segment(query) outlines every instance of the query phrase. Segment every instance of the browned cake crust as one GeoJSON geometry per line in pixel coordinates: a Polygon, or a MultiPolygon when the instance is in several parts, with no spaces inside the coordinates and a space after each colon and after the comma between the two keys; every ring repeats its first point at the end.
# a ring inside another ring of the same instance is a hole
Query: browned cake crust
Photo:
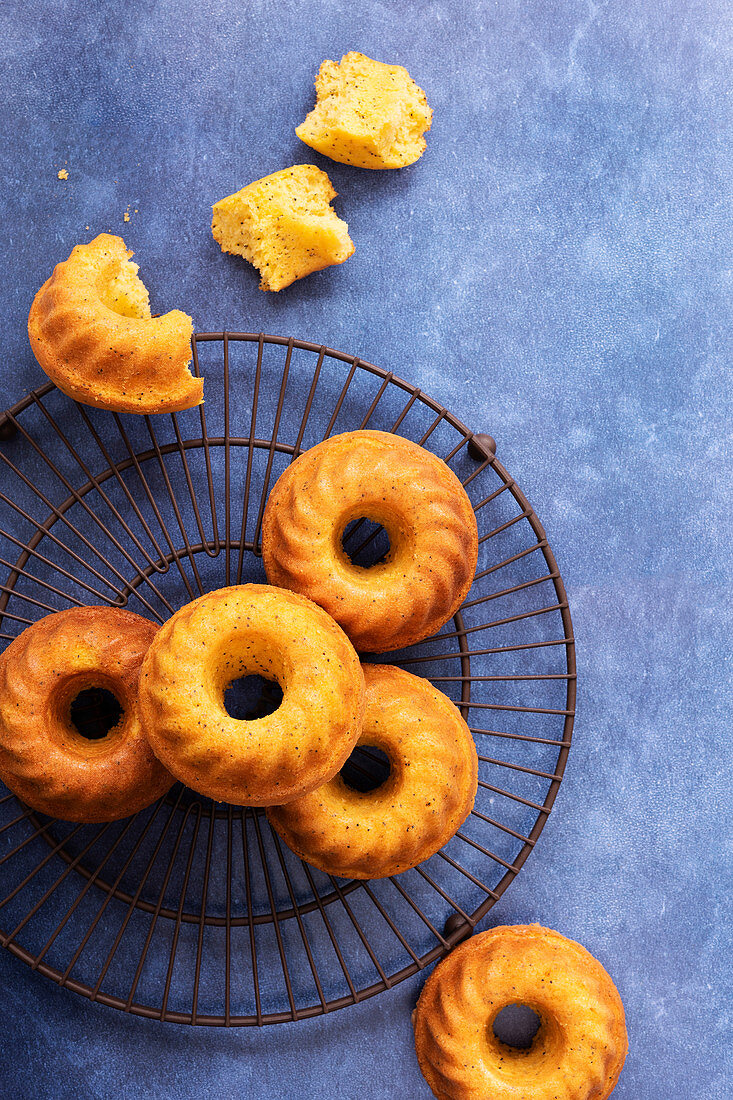
{"type": "Polygon", "coordinates": [[[454,704],[426,680],[389,665],[364,665],[366,708],[359,744],[382,750],[390,761],[390,775],[383,785],[366,793],[349,788],[340,774],[305,797],[268,811],[268,818],[292,850],[318,868],[329,873],[361,879],[378,878],[400,873],[430,857],[450,839],[471,811],[477,788],[477,755],[471,734],[454,704]]]}
{"type": "Polygon", "coordinates": [[[416,1051],[421,1070],[438,1100],[512,1100],[523,1096],[535,1100],[605,1100],[613,1092],[625,1060],[628,1046],[623,1005],[615,985],[603,966],[580,945],[552,930],[533,925],[497,927],[467,940],[437,966],[424,986],[413,1017],[416,1051]],[[499,1012],[509,1004],[525,1004],[540,1016],[540,1027],[529,1049],[518,1049],[502,1043],[493,1032],[493,1023],[499,1012]]]}
{"type": "Polygon", "coordinates": [[[140,678],[140,704],[146,731],[155,752],[178,779],[213,799],[246,805],[269,805],[299,797],[329,779],[342,767],[360,733],[364,706],[364,681],[357,655],[342,629],[319,607],[301,596],[266,585],[246,584],[208,593],[179,610],[161,629],[147,655],[140,678]],[[275,713],[248,722],[230,717],[223,703],[226,686],[239,677],[254,674],[279,682],[284,698],[275,713]]]}
{"type": "Polygon", "coordinates": [[[153,754],[142,731],[137,704],[139,668],[158,627],[131,612],[111,607],[83,607],[54,613],[36,622],[10,643],[0,658],[0,777],[26,804],[49,815],[72,821],[97,822],[116,820],[137,812],[164,794],[174,780],[153,754]],[[124,711],[118,724],[99,740],[86,740],[71,721],[71,704],[82,691],[91,687],[106,688],[114,694],[124,711]]]}
{"type": "Polygon", "coordinates": [[[190,374],[192,322],[187,314],[177,310],[151,318],[147,292],[137,277],[137,266],[127,262],[132,255],[120,237],[102,233],[88,244],[76,246],[67,260],[56,265],[53,272],[35,296],[29,315],[28,330],[32,349],[40,365],[61,391],[78,401],[91,406],[120,412],[149,413],[183,410],[203,401],[203,380],[190,374]]]}
{"type": "Polygon", "coordinates": [[[382,652],[410,645],[434,634],[461,605],[473,581],[478,551],[476,519],[467,494],[447,464],[410,440],[386,432],[361,430],[330,438],[301,455],[280,476],[269,497],[263,520],[263,558],[269,582],[303,594],[322,606],[340,623],[359,651],[382,652]],[[385,526],[391,545],[386,560],[366,569],[351,563],[340,542],[349,521],[364,516],[385,526]]]}

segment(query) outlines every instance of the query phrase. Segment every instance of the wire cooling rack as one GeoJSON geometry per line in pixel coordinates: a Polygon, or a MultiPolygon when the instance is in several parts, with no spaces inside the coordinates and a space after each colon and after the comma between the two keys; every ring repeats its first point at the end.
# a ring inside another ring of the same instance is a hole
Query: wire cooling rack
{"type": "MultiPolygon", "coordinates": [[[[390,879],[359,883],[325,875],[295,857],[272,831],[262,811],[213,803],[178,785],[163,801],[123,822],[91,826],[53,821],[0,793],[0,940],[13,954],[58,984],[100,1003],[153,1019],[199,1025],[253,1025],[305,1019],[363,1000],[393,986],[442,956],[470,932],[515,879],[538,839],[558,791],[569,751],[575,700],[575,655],[570,614],[561,576],[541,523],[516,483],[496,459],[493,439],[469,431],[441,405],[396,376],[360,359],[303,341],[248,333],[205,333],[193,337],[194,371],[206,375],[206,405],[184,413],[151,417],[118,416],[77,405],[48,383],[0,417],[0,563],[8,572],[0,591],[0,636],[5,642],[50,611],[86,604],[124,606],[160,623],[196,595],[227,584],[265,580],[260,555],[262,517],[269,489],[285,466],[304,449],[337,432],[367,427],[401,433],[443,457],[463,482],[474,506],[479,530],[479,564],[473,586],[460,612],[433,639],[380,658],[427,677],[455,700],[472,729],[479,755],[479,789],[473,813],[445,849],[417,868],[390,879]]],[[[353,559],[367,566],[386,551],[385,532],[364,520],[348,528],[344,543],[353,559]]],[[[381,764],[369,750],[357,750],[348,766],[351,783],[376,783],[381,764]]],[[[264,713],[276,704],[265,693],[241,713],[264,713]]]]}

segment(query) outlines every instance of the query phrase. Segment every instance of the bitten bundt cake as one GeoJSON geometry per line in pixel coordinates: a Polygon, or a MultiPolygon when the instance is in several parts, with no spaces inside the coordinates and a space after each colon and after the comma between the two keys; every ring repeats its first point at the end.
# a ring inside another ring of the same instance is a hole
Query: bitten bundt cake
{"type": "Polygon", "coordinates": [[[265,510],[262,531],[262,556],[270,583],[299,592],[322,606],[340,623],[359,651],[382,652],[406,646],[432,635],[459,607],[471,586],[477,562],[478,542],[476,519],[465,490],[449,467],[440,459],[408,439],[380,431],[361,430],[329,438],[301,455],[284,471],[273,488],[265,510]],[[342,535],[349,521],[363,516],[385,527],[391,548],[384,560],[366,569],[352,563],[342,546],[342,535]]]}
{"type": "Polygon", "coordinates": [[[454,704],[426,680],[389,665],[363,665],[367,702],[359,745],[380,749],[389,760],[390,772],[385,783],[365,793],[351,788],[340,774],[301,799],[267,810],[272,825],[295,853],[325,872],[358,879],[378,878],[400,873],[430,857],[451,838],[471,810],[477,789],[477,755],[471,734],[454,704]]]}
{"type": "Polygon", "coordinates": [[[190,316],[177,310],[152,318],[147,290],[137,275],[138,266],[130,261],[131,254],[120,237],[102,233],[88,244],[75,246],[68,260],[58,264],[36,295],[29,314],[28,329],[32,349],[40,365],[61,391],[83,404],[119,412],[152,413],[181,410],[200,404],[203,399],[203,379],[193,377],[187,368],[192,358],[191,341],[193,328],[190,316]]]}
{"type": "Polygon", "coordinates": [[[405,68],[376,61],[358,52],[349,52],[338,62],[323,60],[315,83],[317,98],[316,106],[296,130],[296,134],[304,143],[336,161],[368,169],[394,169],[412,164],[421,157],[426,147],[423,135],[431,126],[432,114],[424,92],[410,76],[405,68]]]}
{"type": "Polygon", "coordinates": [[[147,655],[140,677],[140,700],[145,728],[154,751],[177,778],[212,799],[246,805],[270,805],[299,797],[332,777],[347,759],[360,733],[364,704],[364,680],[357,655],[342,629],[319,607],[301,596],[265,585],[247,584],[210,592],[180,609],[161,629],[147,655]],[[270,715],[248,721],[231,718],[224,705],[225,688],[237,678],[255,674],[278,683],[283,693],[282,704],[270,715]]]}
{"type": "Polygon", "coordinates": [[[615,985],[603,966],[579,944],[538,925],[497,927],[465,941],[434,969],[424,986],[413,1017],[416,1051],[422,1073],[438,1100],[518,1100],[605,1100],[612,1093],[624,1063],[628,1046],[623,1005],[615,985]],[[538,1015],[541,1024],[529,1048],[515,1048],[499,1041],[492,1026],[501,1009],[514,1004],[526,1005],[538,1015]]]}
{"type": "Polygon", "coordinates": [[[341,264],[354,253],[354,245],[349,236],[347,223],[340,219],[329,204],[337,195],[326,173],[315,166],[306,164],[293,166],[256,181],[216,203],[213,208],[212,233],[224,252],[242,256],[261,272],[260,288],[265,291],[280,291],[296,280],[335,264],[341,264]]]}
{"type": "Polygon", "coordinates": [[[13,792],[35,810],[70,821],[99,822],[116,820],[137,812],[165,794],[174,780],[154,755],[142,731],[137,704],[138,677],[144,655],[158,630],[154,624],[126,610],[108,607],[81,607],[54,613],[36,622],[10,643],[0,658],[0,777],[13,792]],[[72,705],[83,691],[101,687],[113,693],[122,710],[120,720],[103,738],[87,740],[72,720],[72,705]]]}

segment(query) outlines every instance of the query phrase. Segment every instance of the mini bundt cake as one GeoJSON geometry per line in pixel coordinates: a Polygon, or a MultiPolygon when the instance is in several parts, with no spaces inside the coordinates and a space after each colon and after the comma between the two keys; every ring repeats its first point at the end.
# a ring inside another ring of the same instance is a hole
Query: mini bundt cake
{"type": "Polygon", "coordinates": [[[377,878],[398,874],[430,857],[450,839],[471,811],[477,788],[477,755],[471,734],[454,704],[426,680],[389,665],[364,665],[366,707],[359,745],[380,749],[389,760],[390,772],[385,783],[365,793],[351,788],[340,774],[301,799],[268,810],[269,821],[295,853],[325,872],[358,879],[377,878]]]}
{"type": "Polygon", "coordinates": [[[59,263],[36,295],[29,314],[28,329],[32,349],[41,367],[62,392],[83,404],[119,412],[152,413],[181,410],[200,404],[203,399],[203,379],[193,377],[187,368],[192,358],[191,341],[193,329],[191,318],[177,309],[158,317],[151,317],[148,292],[137,275],[138,268],[120,237],[102,233],[88,244],[76,246],[67,261],[59,263]]]}
{"type": "Polygon", "coordinates": [[[382,652],[410,645],[431,636],[456,612],[471,586],[477,562],[478,542],[476,519],[467,494],[455,475],[443,461],[410,440],[382,431],[361,430],[329,438],[294,460],[276,482],[265,509],[262,532],[262,554],[269,582],[301,593],[322,606],[340,623],[359,651],[382,652]],[[385,527],[391,548],[384,560],[366,569],[352,563],[342,546],[342,534],[350,521],[363,516],[385,527]]]}
{"type": "Polygon", "coordinates": [[[0,658],[0,777],[15,794],[35,810],[70,821],[89,822],[112,821],[131,815],[165,794],[174,780],[154,755],[142,731],[137,704],[138,676],[144,656],[158,629],[154,624],[128,611],[110,607],[82,607],[51,614],[32,625],[10,643],[0,658]],[[92,688],[105,688],[114,695],[122,710],[119,722],[103,737],[93,740],[85,739],[72,719],[72,705],[82,692],[92,688]]]}
{"type": "Polygon", "coordinates": [[[394,169],[412,164],[421,157],[426,147],[423,135],[431,127],[432,113],[425,94],[403,67],[375,61],[358,52],[349,52],[338,62],[323,60],[315,83],[317,98],[316,106],[296,130],[297,136],[306,144],[335,161],[368,169],[394,169]]]}
{"type": "Polygon", "coordinates": [[[628,1049],[624,1010],[618,991],[604,967],[580,945],[540,925],[497,927],[465,941],[435,968],[422,990],[413,1018],[417,1056],[422,1072],[438,1100],[517,1100],[524,1097],[534,1100],[606,1100],[617,1083],[628,1049]],[[529,1048],[515,1048],[498,1040],[493,1024],[502,1008],[515,1004],[528,1005],[538,1016],[541,1024],[529,1048]]]}
{"type": "Polygon", "coordinates": [[[340,219],[329,204],[337,194],[325,172],[313,165],[303,164],[280,171],[256,181],[216,203],[213,208],[212,232],[223,251],[242,256],[261,272],[260,288],[265,291],[280,291],[296,280],[335,264],[341,264],[353,254],[354,246],[348,234],[348,225],[340,219]]]}
{"type": "Polygon", "coordinates": [[[344,765],[360,733],[364,706],[364,680],[357,655],[343,631],[320,607],[297,595],[264,585],[246,584],[208,593],[179,610],[161,629],[147,655],[140,677],[140,703],[146,732],[154,751],[176,777],[200,793],[217,800],[246,805],[270,805],[299,797],[331,778],[344,765]],[[224,705],[225,688],[237,678],[255,674],[278,683],[283,693],[282,703],[271,715],[247,721],[231,718],[224,705]]]}

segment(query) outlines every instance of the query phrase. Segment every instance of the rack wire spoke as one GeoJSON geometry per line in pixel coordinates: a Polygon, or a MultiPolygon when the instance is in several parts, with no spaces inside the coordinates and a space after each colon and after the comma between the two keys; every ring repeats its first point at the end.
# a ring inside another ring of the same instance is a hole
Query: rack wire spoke
{"type": "MultiPolygon", "coordinates": [[[[120,600],[124,599],[123,591],[106,578],[87,562],[76,552],[62,542],[50,529],[51,523],[58,519],[66,522],[61,511],[51,506],[51,515],[43,522],[32,517],[13,501],[0,492],[0,503],[5,504],[24,520],[32,524],[36,531],[32,539],[25,543],[11,532],[5,529],[0,530],[0,538],[24,550],[18,561],[12,568],[9,584],[13,588],[15,584],[15,574],[23,575],[22,570],[29,558],[33,558],[37,561],[59,573],[105,602],[109,602],[109,597],[102,594],[85,582],[38,552],[35,546],[44,538],[48,538],[51,543],[69,555],[75,562],[112,590],[120,600]]],[[[100,557],[96,552],[95,556],[100,557]]]]}
{"type": "Polygon", "coordinates": [[[283,944],[283,939],[273,893],[272,882],[264,847],[258,816],[254,813],[253,820],[268,899],[273,920],[273,924],[289,1003],[293,1019],[297,1018],[297,1012],[294,999],[291,981],[285,950],[283,944]]]}
{"type": "MultiPolygon", "coordinates": [[[[59,841],[45,856],[0,902],[0,908],[2,908],[14,899],[52,860],[65,841],[59,841]]],[[[9,856],[18,854],[32,840],[40,838],[50,827],[51,823],[41,828],[20,844],[0,862],[4,862],[9,856]]],[[[74,836],[78,834],[83,826],[77,825],[70,835],[74,836]]],[[[11,937],[5,935],[4,940],[9,941],[11,937]]]]}
{"type": "Polygon", "coordinates": [[[125,914],[112,946],[109,951],[94,987],[94,998],[98,994],[100,987],[116,953],[131,918],[136,908],[136,903],[155,865],[159,853],[175,816],[175,806],[170,813],[146,866],[135,894],[125,914]]]}
{"type": "Polygon", "coordinates": [[[552,738],[539,737],[517,733],[511,733],[504,731],[481,729],[470,727],[471,731],[473,735],[479,735],[491,736],[510,740],[527,742],[535,744],[569,748],[571,742],[552,738]]]}
{"type": "Polygon", "coordinates": [[[328,877],[342,904],[352,924],[377,971],[381,980],[387,988],[391,987],[392,982],[387,976],[380,963],[364,930],[355,915],[351,907],[343,890],[336,880],[334,876],[330,875],[328,877]]]}
{"type": "MultiPolygon", "coordinates": [[[[101,500],[112,514],[136,548],[143,556],[149,565],[154,567],[154,560],[145,548],[135,532],[112,502],[103,486],[102,481],[94,474],[89,466],[80,455],[60,426],[40,399],[35,395],[35,404],[43,414],[47,422],[64,445],[88,480],[101,500]]],[[[134,500],[130,497],[134,510],[137,516],[137,510],[134,506],[134,500]]],[[[85,423],[89,423],[89,417],[83,417],[85,423]]],[[[78,411],[84,407],[76,403],[78,411]]],[[[93,438],[98,438],[96,433],[92,431],[93,438]]],[[[103,457],[106,449],[102,446],[103,457]]]]}
{"type": "Polygon", "coordinates": [[[72,904],[66,912],[44,944],[33,964],[33,969],[37,968],[56,939],[66,926],[73,915],[101,874],[107,862],[124,840],[134,823],[134,819],[131,818],[98,865],[96,869],[89,877],[72,904]]]}
{"type": "Polygon", "coordinates": [[[422,969],[422,963],[402,933],[376,896],[370,887],[368,882],[364,882],[363,887],[365,893],[370,899],[389,927],[410,956],[418,968],[422,969]]]}
{"type": "MultiPolygon", "coordinates": [[[[101,919],[108,908],[114,896],[114,892],[117,888],[131,865],[162,810],[164,803],[160,802],[145,826],[127,857],[114,882],[113,890],[109,891],[99,907],[96,914],[71,958],[61,978],[61,984],[65,984],[101,919]]],[[[93,996],[94,990],[90,988],[90,995],[93,996]]],[[[169,815],[169,823],[173,815],[169,815]]]]}
{"type": "Polygon", "coordinates": [[[193,810],[198,819],[200,815],[200,807],[192,805],[188,807],[182,818],[175,841],[173,852],[170,857],[151,922],[130,989],[126,1004],[127,1010],[131,1008],[135,994],[155,931],[163,904],[164,899],[186,826],[193,810]]]}
{"type": "Polygon", "coordinates": [[[257,414],[261,383],[263,357],[264,353],[264,342],[262,334],[258,338],[258,345],[252,401],[248,447],[242,513],[239,555],[237,565],[237,584],[241,581],[243,571],[249,503],[250,498],[255,447],[257,414]]]}
{"type": "Polygon", "coordinates": [[[198,806],[189,849],[189,852],[177,910],[167,970],[159,1019],[165,1020],[171,988],[174,967],[182,923],[183,912],[193,865],[201,822],[201,810],[198,806]]]}
{"type": "Polygon", "coordinates": [[[206,912],[211,872],[215,817],[215,808],[212,802],[209,817],[209,824],[206,851],[206,859],[202,883],[202,895],[197,937],[196,956],[191,1017],[192,1023],[196,1023],[203,956],[203,946],[206,912]]]}
{"type": "MultiPolygon", "coordinates": [[[[134,450],[127,432],[118,414],[114,412],[113,417],[119,433],[124,443],[130,460],[147,500],[150,505],[169,548],[171,560],[175,561],[182,580],[187,587],[188,595],[194,595],[186,575],[182,568],[179,556],[176,552],[175,544],[154,494],[143,469],[143,459],[147,459],[147,455],[138,455],[134,450]]],[[[169,565],[165,556],[161,557],[155,568],[162,573],[168,573],[169,565]]]]}
{"type": "Polygon", "coordinates": [[[472,919],[465,911],[428,873],[422,865],[414,868],[420,876],[429,884],[442,899],[446,901],[457,914],[467,922],[471,922],[472,919]]]}
{"type": "Polygon", "coordinates": [[[8,935],[5,942],[5,947],[15,939],[18,934],[47,901],[58,887],[63,883],[90,849],[100,840],[110,828],[109,824],[101,827],[73,861],[72,860],[56,879],[51,884],[37,902],[8,935]]]}
{"type": "MultiPolygon", "coordinates": [[[[203,402],[199,407],[199,416],[206,471],[206,478],[211,515],[213,538],[212,551],[215,557],[220,551],[219,526],[218,528],[217,510],[211,454],[205,407],[203,402]]],[[[195,338],[192,342],[193,364],[193,369],[196,377],[201,377],[198,355],[197,342],[195,338]]]]}
{"type": "MultiPolygon", "coordinates": [[[[48,467],[70,493],[70,497],[58,508],[54,507],[44,494],[9,461],[0,450],[0,455],[9,467],[26,485],[34,491],[53,513],[109,570],[120,582],[125,583],[125,576],[94,543],[89,540],[81,531],[68,520],[66,513],[72,503],[77,503],[102,534],[133,568],[136,576],[142,580],[147,580],[132,555],[88,504],[85,498],[90,489],[95,485],[91,480],[77,490],[24,427],[18,425],[23,436],[31,445],[35,453],[48,467]]],[[[139,596],[142,602],[149,606],[143,597],[139,596]]]]}
{"type": "Polygon", "coordinates": [[[471,811],[471,816],[493,826],[517,839],[524,845],[534,846],[535,841],[494,818],[484,814],[474,808],[471,811]]]}
{"type": "MultiPolygon", "coordinates": [[[[28,578],[38,584],[41,588],[62,598],[75,606],[84,606],[84,602],[80,599],[69,594],[48,582],[35,578],[26,570],[15,567],[0,557],[0,566],[4,566],[16,572],[18,576],[28,578]]],[[[54,607],[17,590],[14,586],[1,585],[0,592],[8,596],[13,595],[17,598],[46,610],[52,611],[56,610],[54,607]]]]}
{"type": "Polygon", "coordinates": [[[280,424],[284,403],[285,393],[288,381],[293,349],[293,340],[291,339],[288,344],[287,353],[283,370],[275,416],[271,442],[267,454],[267,460],[264,477],[264,482],[253,537],[254,553],[261,554],[260,538],[262,522],[269,489],[280,424]]]}
{"type": "Polygon", "coordinates": [[[354,983],[338,942],[319,892],[315,884],[310,867],[306,862],[301,861],[302,867],[322,918],[333,948],[337,957],[348,986],[353,1003],[358,1002],[358,996],[354,983]]]}
{"type": "MultiPolygon", "coordinates": [[[[165,463],[157,437],[153,428],[151,417],[146,415],[145,421],[155,453],[173,511],[184,545],[185,553],[188,558],[198,588],[199,594],[203,594],[204,589],[183,519],[180,506],[173,488],[170,474],[165,463]]],[[[193,598],[194,592],[184,574],[185,581],[189,595],[193,598]]]]}
{"type": "Polygon", "coordinates": [[[446,947],[448,946],[447,941],[417,904],[395,876],[390,876],[389,880],[418,917],[428,928],[439,942],[441,944],[446,947]]]}
{"type": "Polygon", "coordinates": [[[318,350],[318,358],[314,368],[314,372],[294,446],[293,461],[301,452],[302,443],[310,415],[314,399],[327,349],[322,346],[318,350]]]}
{"type": "Polygon", "coordinates": [[[119,469],[113,460],[109,450],[84,406],[75,401],[76,409],[86,428],[94,440],[122,492],[136,519],[154,548],[157,558],[151,558],[146,553],[146,558],[153,569],[160,572],[166,571],[160,560],[163,556],[163,552],[150,526],[145,518],[119,469]]]}
{"type": "Polygon", "coordinates": [[[324,1011],[326,1010],[326,1002],[318,972],[300,911],[297,904],[291,878],[288,872],[279,837],[275,831],[271,828],[271,834],[281,870],[297,921],[301,938],[307,957],[309,965],[316,987],[319,999],[324,1011]]]}
{"type": "MultiPolygon", "coordinates": [[[[189,499],[193,510],[200,539],[204,552],[211,556],[215,556],[218,551],[218,545],[216,541],[209,542],[205,534],[201,515],[183,440],[181,433],[177,414],[173,413],[171,417],[188,492],[189,499]]],[[[202,423],[202,432],[205,427],[202,423]]]]}

